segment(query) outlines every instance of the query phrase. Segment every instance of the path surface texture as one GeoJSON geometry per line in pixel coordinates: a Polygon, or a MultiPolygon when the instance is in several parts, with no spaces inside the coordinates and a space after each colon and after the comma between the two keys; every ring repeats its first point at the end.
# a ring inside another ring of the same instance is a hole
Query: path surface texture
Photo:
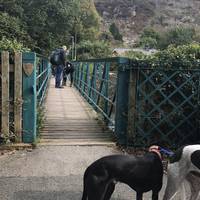
{"type": "MultiPolygon", "coordinates": [[[[103,156],[118,153],[115,147],[99,146],[60,146],[41,146],[35,149],[31,152],[25,150],[14,153],[16,154],[0,156],[0,200],[81,200],[83,181],[83,173],[87,166],[95,160],[103,156]]],[[[135,192],[130,189],[129,187],[123,184],[117,184],[115,191],[112,196],[111,200],[135,200],[135,192]]],[[[145,194],[145,200],[149,200],[151,194],[150,192],[145,194]]]]}

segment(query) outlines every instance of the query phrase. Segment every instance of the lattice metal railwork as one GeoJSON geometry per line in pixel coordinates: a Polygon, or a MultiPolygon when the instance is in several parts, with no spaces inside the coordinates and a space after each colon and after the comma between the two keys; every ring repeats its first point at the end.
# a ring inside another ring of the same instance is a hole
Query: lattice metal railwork
{"type": "Polygon", "coordinates": [[[136,79],[136,91],[134,131],[133,137],[132,139],[135,146],[147,146],[154,142],[160,142],[166,145],[173,147],[192,142],[194,143],[198,141],[200,137],[199,130],[199,111],[200,97],[199,99],[200,91],[200,70],[174,70],[152,69],[138,69],[134,71],[136,79]]]}
{"type": "Polygon", "coordinates": [[[109,125],[114,127],[115,107],[116,84],[117,77],[117,73],[114,62],[108,59],[108,60],[104,59],[106,60],[101,59],[103,60],[92,60],[76,63],[75,64],[76,68],[75,73],[75,85],[81,93],[94,108],[96,110],[101,113],[109,125]]]}
{"type": "Polygon", "coordinates": [[[79,91],[94,108],[97,111],[102,114],[106,123],[115,130],[115,134],[120,144],[126,144],[126,136],[128,113],[128,86],[129,76],[130,60],[126,58],[120,57],[115,57],[117,58],[96,59],[74,63],[75,67],[75,85],[79,91]]]}

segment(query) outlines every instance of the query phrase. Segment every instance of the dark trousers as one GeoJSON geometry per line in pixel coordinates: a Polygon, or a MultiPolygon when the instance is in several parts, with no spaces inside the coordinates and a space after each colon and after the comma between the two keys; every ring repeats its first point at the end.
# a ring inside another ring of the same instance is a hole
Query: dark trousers
{"type": "Polygon", "coordinates": [[[55,87],[60,87],[61,85],[61,83],[63,75],[63,70],[64,66],[63,65],[59,65],[55,67],[55,87]]]}

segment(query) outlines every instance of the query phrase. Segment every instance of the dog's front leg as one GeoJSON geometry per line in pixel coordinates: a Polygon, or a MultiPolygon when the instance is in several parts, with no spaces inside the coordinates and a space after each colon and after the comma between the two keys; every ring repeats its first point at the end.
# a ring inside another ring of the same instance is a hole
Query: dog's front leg
{"type": "Polygon", "coordinates": [[[115,187],[115,183],[113,182],[111,182],[107,187],[105,195],[103,200],[110,200],[111,197],[114,191],[115,187]]]}
{"type": "Polygon", "coordinates": [[[191,192],[190,199],[188,200],[199,200],[200,198],[198,198],[198,196],[200,189],[200,180],[195,176],[191,174],[189,174],[186,178],[189,184],[191,192]]]}
{"type": "Polygon", "coordinates": [[[165,190],[165,194],[164,195],[163,200],[172,200],[175,196],[176,195],[181,184],[184,179],[184,177],[182,176],[180,176],[178,165],[179,164],[170,164],[168,167],[167,185],[165,190]]]}
{"type": "Polygon", "coordinates": [[[186,200],[186,196],[185,185],[184,180],[181,185],[181,192],[182,200],[186,200]]]}
{"type": "Polygon", "coordinates": [[[177,176],[175,179],[174,176],[168,175],[167,185],[165,191],[164,197],[163,200],[172,200],[176,194],[179,188],[179,185],[180,183],[177,176]]]}
{"type": "Polygon", "coordinates": [[[143,193],[141,192],[137,192],[136,195],[136,200],[142,200],[143,198],[143,193]]]}

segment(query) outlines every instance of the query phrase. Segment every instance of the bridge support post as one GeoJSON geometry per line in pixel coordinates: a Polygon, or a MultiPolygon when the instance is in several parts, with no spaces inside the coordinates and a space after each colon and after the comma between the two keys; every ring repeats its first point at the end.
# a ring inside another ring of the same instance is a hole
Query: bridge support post
{"type": "Polygon", "coordinates": [[[135,141],[135,137],[136,135],[135,131],[136,113],[136,91],[138,76],[138,69],[130,69],[130,73],[129,88],[129,95],[128,112],[128,119],[127,136],[127,144],[129,145],[133,145],[135,141]]]}
{"type": "Polygon", "coordinates": [[[23,53],[23,84],[22,88],[23,94],[23,115],[22,113],[23,119],[23,126],[22,124],[23,130],[23,137],[22,141],[25,143],[33,143],[36,139],[36,130],[37,110],[37,104],[36,85],[36,54],[31,52],[29,53],[23,53]]]}
{"type": "Polygon", "coordinates": [[[129,90],[129,77],[130,79],[129,72],[129,59],[125,58],[119,58],[119,62],[117,82],[116,95],[116,106],[115,125],[115,133],[117,137],[119,145],[127,145],[127,136],[128,116],[128,110],[129,90]]]}

